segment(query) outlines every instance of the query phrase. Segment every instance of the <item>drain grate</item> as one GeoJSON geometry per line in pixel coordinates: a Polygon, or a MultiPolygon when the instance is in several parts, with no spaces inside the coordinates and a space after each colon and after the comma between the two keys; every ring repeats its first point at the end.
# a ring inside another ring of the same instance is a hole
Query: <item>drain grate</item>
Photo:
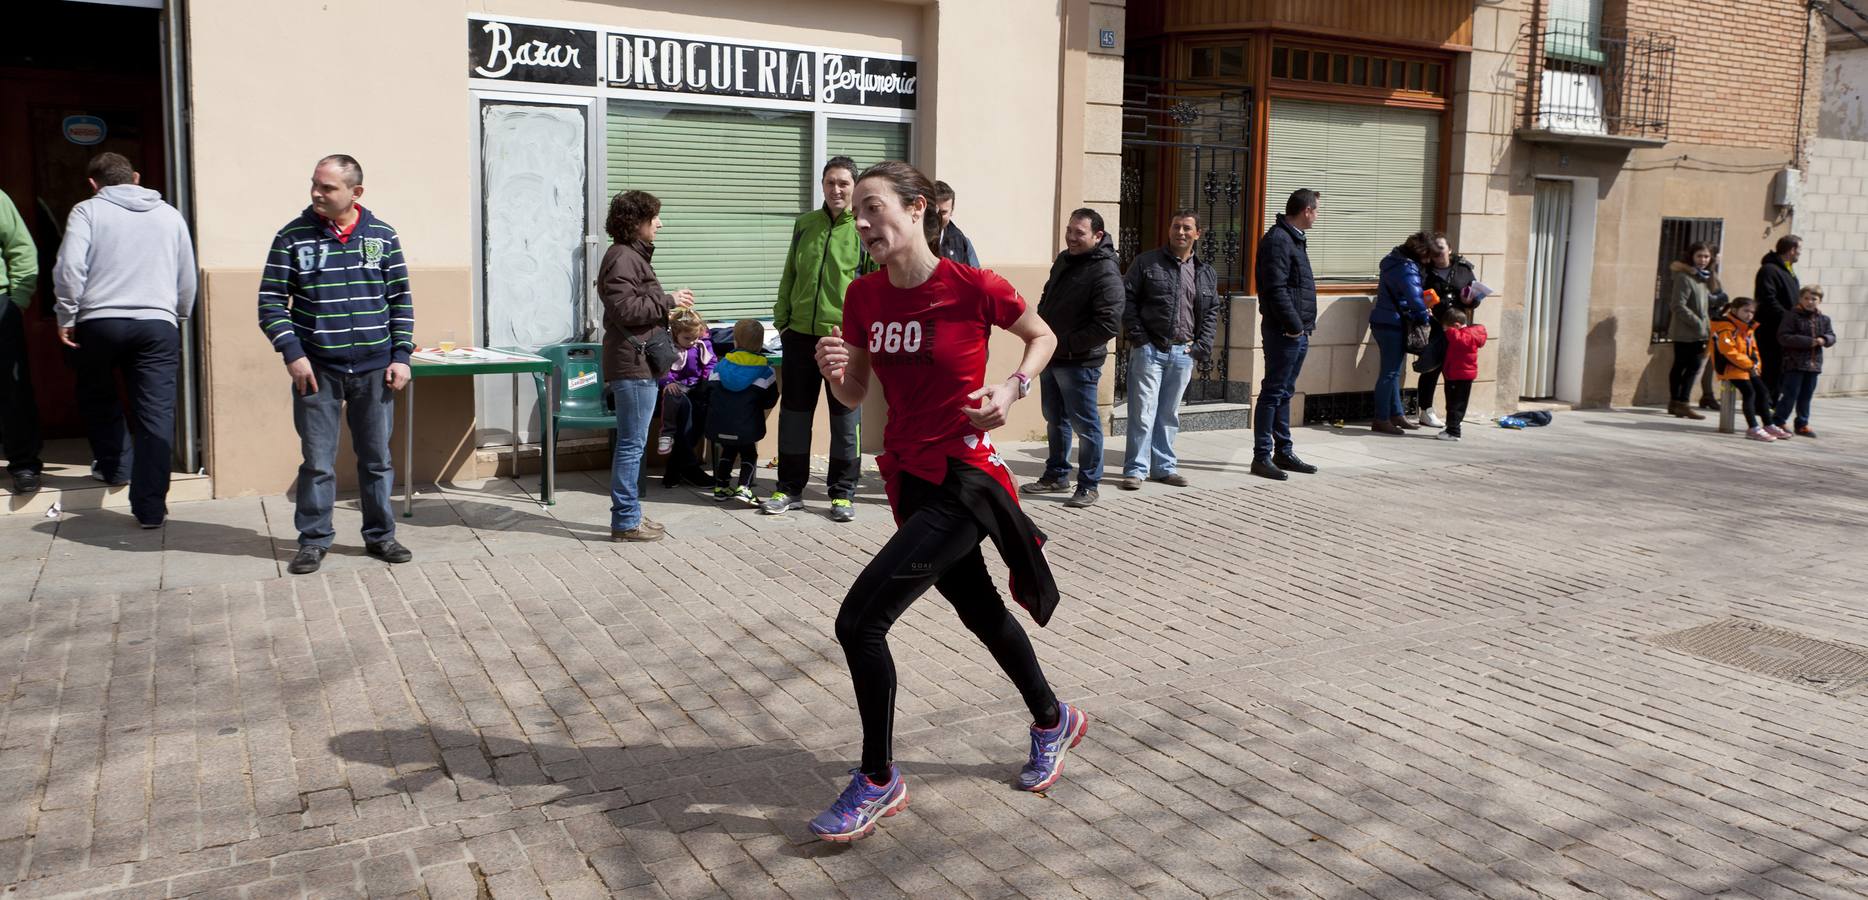
{"type": "Polygon", "coordinates": [[[1868,686],[1868,648],[1819,639],[1745,619],[1732,618],[1652,638],[1653,644],[1752,672],[1810,687],[1829,694],[1840,695],[1868,686]]]}

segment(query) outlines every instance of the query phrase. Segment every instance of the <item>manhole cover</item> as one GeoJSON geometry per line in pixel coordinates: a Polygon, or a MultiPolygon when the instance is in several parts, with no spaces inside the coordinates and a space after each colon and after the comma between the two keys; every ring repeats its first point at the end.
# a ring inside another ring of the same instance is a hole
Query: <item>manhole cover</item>
{"type": "Polygon", "coordinates": [[[1868,648],[1815,638],[1736,617],[1652,638],[1654,644],[1731,666],[1810,687],[1836,696],[1868,686],[1868,648]]]}

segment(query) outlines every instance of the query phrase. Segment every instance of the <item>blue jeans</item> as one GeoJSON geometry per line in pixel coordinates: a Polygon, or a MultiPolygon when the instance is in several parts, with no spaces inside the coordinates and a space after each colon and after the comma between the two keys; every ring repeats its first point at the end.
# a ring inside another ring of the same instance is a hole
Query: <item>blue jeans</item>
{"type": "Polygon", "coordinates": [[[1127,394],[1128,413],[1124,476],[1136,478],[1148,477],[1161,478],[1174,473],[1178,467],[1171,443],[1179,429],[1178,408],[1192,375],[1194,363],[1187,344],[1172,345],[1165,353],[1147,342],[1134,345],[1129,360],[1127,394]]]}
{"type": "Polygon", "coordinates": [[[1266,327],[1261,330],[1265,371],[1255,405],[1253,420],[1253,450],[1255,459],[1268,459],[1274,454],[1289,454],[1293,448],[1289,414],[1291,398],[1308,349],[1309,334],[1302,334],[1292,339],[1274,327],[1266,327]]]}
{"type": "Polygon", "coordinates": [[[391,502],[394,473],[390,452],[395,393],[386,385],[384,369],[352,374],[312,364],[318,391],[301,397],[294,388],[294,424],[301,440],[302,461],[297,480],[294,518],[301,546],[331,547],[333,539],[332,511],[335,500],[334,467],[341,426],[348,421],[356,460],[363,521],[362,536],[366,543],[379,543],[394,538],[395,522],[391,502]]]}
{"type": "Polygon", "coordinates": [[[1053,363],[1040,374],[1041,409],[1046,422],[1049,451],[1043,481],[1067,481],[1071,470],[1069,459],[1073,432],[1081,438],[1078,459],[1078,490],[1096,490],[1102,477],[1104,445],[1102,425],[1097,413],[1097,388],[1102,369],[1100,364],[1053,363]]]}
{"type": "Polygon", "coordinates": [[[1403,413],[1401,390],[1402,371],[1406,358],[1404,333],[1399,327],[1371,326],[1371,333],[1378,348],[1380,357],[1378,378],[1374,388],[1374,422],[1384,422],[1403,413]]]}
{"type": "Polygon", "coordinates": [[[1781,391],[1775,400],[1774,424],[1782,428],[1790,419],[1793,406],[1795,411],[1795,426],[1806,427],[1810,421],[1811,403],[1820,373],[1787,369],[1781,373],[1781,391]]]}
{"type": "Polygon", "coordinates": [[[72,354],[77,376],[77,396],[99,472],[107,478],[129,475],[129,501],[134,517],[143,524],[160,524],[167,516],[166,498],[171,479],[173,441],[181,342],[178,327],[166,321],[122,318],[94,318],[77,323],[75,338],[79,346],[72,354]],[[127,428],[118,390],[119,371],[128,393],[130,415],[127,428]]]}
{"type": "Polygon", "coordinates": [[[637,527],[642,519],[639,491],[640,470],[647,437],[647,430],[655,408],[658,390],[654,379],[612,379],[606,386],[613,399],[617,425],[612,467],[611,500],[611,527],[613,531],[626,531],[637,527]]]}

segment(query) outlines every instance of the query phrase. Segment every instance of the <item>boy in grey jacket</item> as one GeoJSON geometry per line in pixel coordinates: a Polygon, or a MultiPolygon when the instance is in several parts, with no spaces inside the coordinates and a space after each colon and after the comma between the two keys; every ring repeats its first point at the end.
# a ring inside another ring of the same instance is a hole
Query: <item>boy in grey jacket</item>
{"type": "Polygon", "coordinates": [[[94,458],[93,477],[111,484],[129,483],[131,509],[142,528],[160,528],[166,518],[181,341],[178,321],[191,316],[197,287],[194,252],[184,219],[156,192],[139,186],[140,177],[123,155],[108,151],[92,159],[86,171],[96,195],[72,209],[54,270],[59,339],[74,350],[80,411],[86,423],[94,458]],[[116,386],[116,371],[122,370],[132,412],[128,435],[116,386]]]}

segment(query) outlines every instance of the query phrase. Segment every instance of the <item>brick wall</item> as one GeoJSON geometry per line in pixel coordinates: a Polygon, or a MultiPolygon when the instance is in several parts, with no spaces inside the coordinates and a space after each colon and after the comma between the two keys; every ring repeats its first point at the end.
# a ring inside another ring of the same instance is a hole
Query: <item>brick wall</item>
{"type": "MultiPolygon", "coordinates": [[[[1670,126],[1670,142],[1784,150],[1787,160],[1795,143],[1800,85],[1807,75],[1806,103],[1812,110],[1821,80],[1822,39],[1819,31],[1809,45],[1809,69],[1805,59],[1805,37],[1812,27],[1804,0],[1626,0],[1622,5],[1610,0],[1604,23],[1663,33],[1676,43],[1670,126]]],[[[1805,134],[1814,134],[1814,114],[1803,116],[1805,134]]]]}

